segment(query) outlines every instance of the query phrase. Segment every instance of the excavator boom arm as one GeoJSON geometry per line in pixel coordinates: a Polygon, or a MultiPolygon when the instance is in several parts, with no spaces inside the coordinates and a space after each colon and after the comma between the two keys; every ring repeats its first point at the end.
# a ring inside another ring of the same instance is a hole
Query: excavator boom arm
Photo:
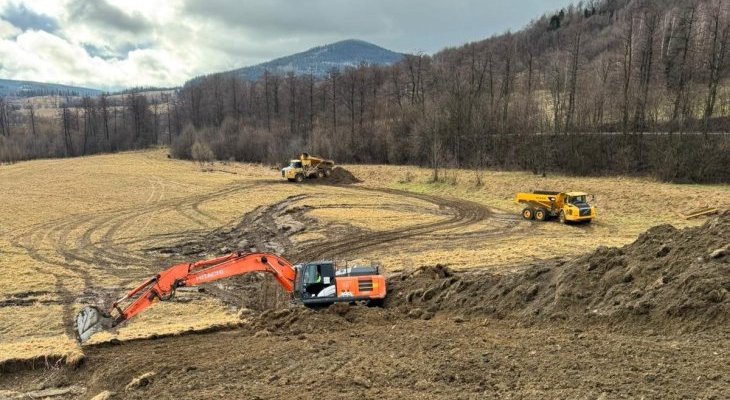
{"type": "Polygon", "coordinates": [[[77,333],[79,341],[84,341],[98,331],[111,328],[134,317],[154,304],[155,300],[167,300],[173,295],[176,288],[186,286],[195,286],[253,272],[270,272],[287,292],[292,292],[294,287],[295,271],[293,266],[286,260],[273,254],[263,253],[234,253],[230,255],[188,264],[179,264],[171,267],[146,281],[113,304],[108,313],[103,313],[93,307],[86,307],[77,317],[77,333]],[[122,303],[137,296],[131,303],[123,307],[122,303]]]}
{"type": "Polygon", "coordinates": [[[204,261],[197,263],[191,265],[191,272],[188,277],[184,280],[184,286],[193,286],[252,272],[268,272],[272,274],[286,291],[290,293],[294,288],[295,271],[293,266],[286,260],[273,254],[257,253],[243,255],[235,253],[229,256],[216,259],[214,263],[204,261]]]}

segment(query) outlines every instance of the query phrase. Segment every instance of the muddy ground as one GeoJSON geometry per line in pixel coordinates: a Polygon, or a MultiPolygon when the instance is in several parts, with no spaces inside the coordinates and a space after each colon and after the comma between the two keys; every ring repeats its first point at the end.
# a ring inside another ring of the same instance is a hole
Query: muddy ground
{"type": "Polygon", "coordinates": [[[78,398],[88,398],[105,391],[115,392],[117,398],[143,399],[272,398],[322,399],[361,398],[451,398],[614,399],[728,398],[728,333],[708,332],[690,335],[666,335],[649,331],[641,335],[612,333],[603,326],[577,327],[559,326],[525,327],[515,323],[487,318],[465,318],[444,313],[427,320],[406,318],[401,314],[388,311],[354,309],[344,315],[308,312],[297,313],[297,321],[285,322],[293,316],[285,313],[267,324],[281,327],[251,325],[238,330],[124,343],[116,346],[99,346],[86,349],[86,363],[78,369],[60,369],[25,371],[1,377],[0,388],[20,392],[76,385],[86,389],[78,398]],[[149,372],[156,374],[147,386],[125,389],[133,379],[149,372]]]}
{"type": "MultiPolygon", "coordinates": [[[[219,398],[464,398],[605,399],[730,398],[730,246],[730,213],[726,212],[698,227],[679,231],[669,226],[655,227],[624,248],[601,248],[575,259],[553,259],[531,265],[514,266],[512,274],[495,274],[488,271],[455,272],[442,265],[426,266],[389,275],[389,297],[384,308],[338,305],[316,311],[292,305],[276,291],[271,277],[253,275],[206,287],[204,294],[218,297],[240,312],[241,325],[231,330],[85,346],[85,360],[79,367],[49,365],[2,371],[0,377],[0,398],[185,398],[196,399],[219,398]]],[[[236,228],[183,237],[176,245],[147,249],[148,254],[162,259],[199,258],[241,249],[282,252],[295,261],[339,256],[401,240],[496,217],[492,211],[473,203],[423,196],[419,198],[438,204],[444,221],[383,232],[365,232],[348,226],[332,233],[343,238],[300,249],[292,243],[291,236],[309,222],[306,208],[295,206],[301,195],[251,212],[236,228]]],[[[507,237],[516,226],[507,221],[492,234],[507,237]]],[[[456,237],[448,240],[475,240],[456,237]]]]}

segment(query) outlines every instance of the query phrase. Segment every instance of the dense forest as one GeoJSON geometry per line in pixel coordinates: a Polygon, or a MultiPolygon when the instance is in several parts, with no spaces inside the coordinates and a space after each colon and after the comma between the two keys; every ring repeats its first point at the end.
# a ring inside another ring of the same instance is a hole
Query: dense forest
{"type": "Polygon", "coordinates": [[[433,167],[435,180],[441,167],[526,169],[536,173],[557,172],[585,175],[612,174],[641,174],[678,182],[730,182],[730,67],[730,0],[604,0],[580,3],[539,18],[518,33],[507,33],[460,47],[446,49],[434,55],[408,55],[399,63],[386,67],[367,66],[331,71],[326,78],[267,73],[254,82],[224,73],[195,78],[173,95],[155,98],[130,93],[110,105],[107,97],[87,98],[61,107],[40,140],[32,110],[15,110],[22,118],[8,116],[8,102],[0,104],[0,160],[84,154],[170,143],[174,157],[231,159],[259,162],[277,162],[303,151],[329,156],[340,162],[411,164],[433,167]],[[121,128],[110,133],[111,112],[121,128]],[[39,142],[48,146],[32,152],[39,142]]]}

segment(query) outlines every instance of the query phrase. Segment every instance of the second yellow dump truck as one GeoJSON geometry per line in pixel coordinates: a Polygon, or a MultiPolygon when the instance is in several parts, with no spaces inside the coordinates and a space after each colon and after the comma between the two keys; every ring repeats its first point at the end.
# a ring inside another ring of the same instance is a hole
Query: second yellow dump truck
{"type": "Polygon", "coordinates": [[[291,160],[289,165],[281,170],[282,176],[292,182],[301,182],[308,178],[321,178],[330,176],[334,167],[334,161],[315,156],[310,155],[307,153],[302,153],[298,159],[291,160]]]}
{"type": "Polygon", "coordinates": [[[572,222],[581,222],[590,223],[596,216],[596,208],[588,203],[588,193],[582,192],[534,191],[530,193],[517,193],[514,202],[525,206],[522,212],[523,218],[529,220],[536,219],[540,221],[544,221],[556,216],[561,223],[572,222]]]}

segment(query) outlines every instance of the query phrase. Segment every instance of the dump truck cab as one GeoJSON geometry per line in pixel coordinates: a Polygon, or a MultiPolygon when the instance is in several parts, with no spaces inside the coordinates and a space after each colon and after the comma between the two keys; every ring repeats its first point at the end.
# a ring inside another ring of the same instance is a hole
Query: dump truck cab
{"type": "Polygon", "coordinates": [[[335,302],[351,302],[362,301],[375,304],[382,302],[386,295],[385,278],[379,274],[378,266],[359,266],[343,269],[337,269],[335,263],[331,261],[320,261],[295,265],[295,274],[293,296],[295,300],[309,306],[326,305],[335,302]]]}
{"type": "Polygon", "coordinates": [[[304,179],[303,172],[303,168],[301,160],[296,159],[290,160],[289,165],[281,170],[282,177],[286,178],[290,181],[295,181],[299,175],[300,181],[304,179]]]}
{"type": "Polygon", "coordinates": [[[563,217],[558,216],[561,220],[561,222],[570,221],[575,221],[590,222],[595,216],[595,207],[589,204],[588,201],[589,194],[584,192],[569,192],[565,194],[565,199],[561,210],[563,217]]]}
{"type": "Polygon", "coordinates": [[[571,222],[581,222],[590,223],[596,215],[595,207],[588,203],[588,199],[594,197],[585,192],[534,191],[531,193],[517,193],[515,199],[515,203],[524,205],[522,212],[523,218],[529,220],[536,219],[542,222],[556,216],[562,223],[571,222]]]}
{"type": "Polygon", "coordinates": [[[291,182],[301,182],[305,179],[310,178],[322,178],[330,175],[334,166],[334,162],[331,160],[327,160],[316,156],[312,156],[307,153],[302,153],[298,159],[290,160],[289,165],[281,170],[282,177],[285,178],[291,182]]]}

